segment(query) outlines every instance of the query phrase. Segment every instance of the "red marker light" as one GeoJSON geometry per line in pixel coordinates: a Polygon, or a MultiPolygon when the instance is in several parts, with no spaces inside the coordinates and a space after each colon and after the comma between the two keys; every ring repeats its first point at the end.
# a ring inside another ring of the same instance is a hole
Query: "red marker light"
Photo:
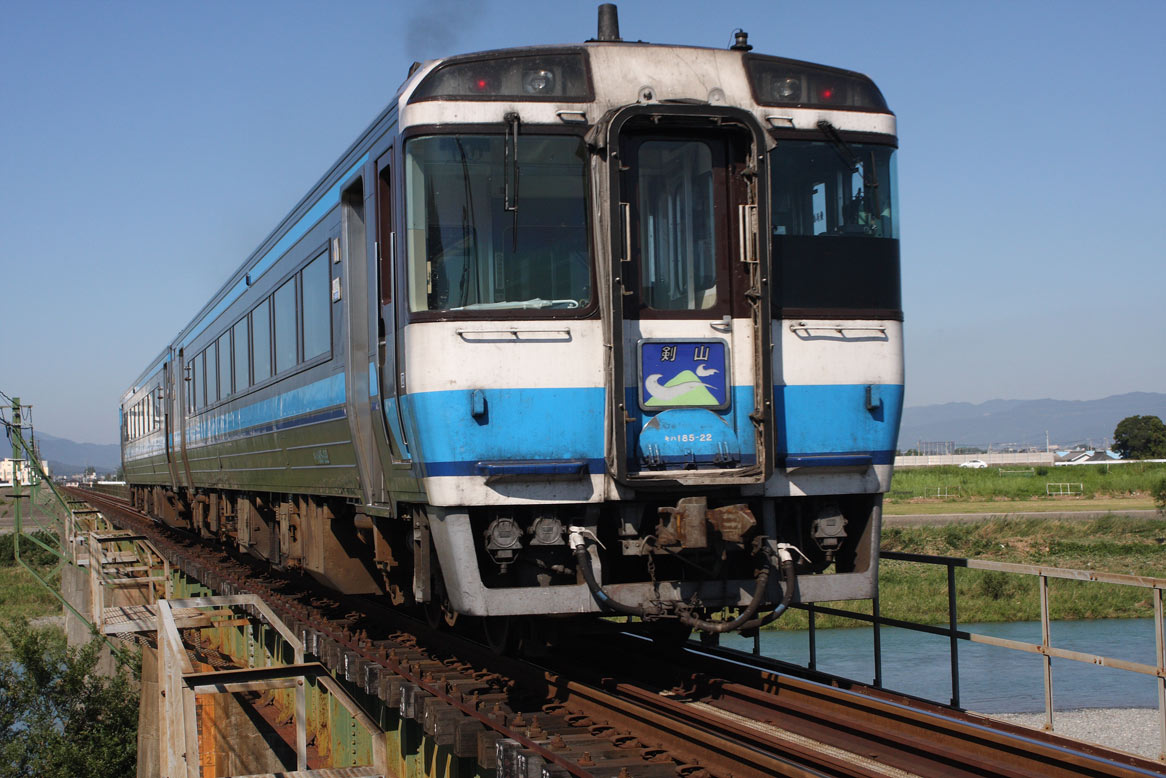
{"type": "Polygon", "coordinates": [[[828,101],[832,99],[834,92],[832,88],[827,88],[822,90],[821,95],[821,99],[828,101]]]}
{"type": "Polygon", "coordinates": [[[472,86],[473,90],[480,93],[490,91],[491,85],[489,79],[484,77],[480,77],[472,82],[472,86]]]}

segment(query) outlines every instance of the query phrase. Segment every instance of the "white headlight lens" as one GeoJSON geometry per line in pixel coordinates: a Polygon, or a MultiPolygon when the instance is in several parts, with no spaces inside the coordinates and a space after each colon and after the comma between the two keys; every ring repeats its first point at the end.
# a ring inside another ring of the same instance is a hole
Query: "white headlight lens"
{"type": "Polygon", "coordinates": [[[795,78],[787,78],[777,81],[774,85],[774,95],[778,100],[785,101],[795,101],[800,97],[801,89],[800,80],[795,78]]]}
{"type": "Polygon", "coordinates": [[[555,78],[552,71],[544,69],[537,69],[524,72],[523,77],[523,88],[525,93],[530,94],[545,94],[553,91],[555,83],[555,78]]]}

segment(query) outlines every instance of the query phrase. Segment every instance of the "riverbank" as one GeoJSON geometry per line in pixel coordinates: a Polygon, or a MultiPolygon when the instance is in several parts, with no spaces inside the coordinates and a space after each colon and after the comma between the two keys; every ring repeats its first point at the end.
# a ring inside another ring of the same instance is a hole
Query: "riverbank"
{"type": "MultiPolygon", "coordinates": [[[[882,534],[882,550],[1158,577],[1166,577],[1166,519],[1156,514],[1133,517],[1104,514],[1084,519],[1071,516],[1051,518],[1029,516],[1013,518],[985,515],[981,520],[905,526],[890,519],[882,534]]],[[[961,568],[955,571],[958,611],[961,624],[1039,620],[1040,598],[1037,577],[961,568]]],[[[948,619],[947,573],[945,567],[882,559],[879,570],[880,611],[883,616],[921,623],[946,623],[948,619]]],[[[1083,581],[1050,580],[1050,617],[1057,620],[1151,617],[1153,601],[1145,589],[1083,581]]],[[[803,630],[809,625],[806,611],[793,609],[770,627],[782,630],[803,630]]],[[[815,624],[822,628],[859,626],[862,621],[819,614],[815,624]]],[[[871,601],[862,600],[835,604],[844,609],[871,614],[871,601]]]]}
{"type": "MultiPolygon", "coordinates": [[[[1131,708],[1102,708],[1054,712],[1054,733],[1061,736],[1098,744],[1114,749],[1156,760],[1162,749],[1160,734],[1160,713],[1155,709],[1131,708]]],[[[1039,730],[1044,726],[1045,713],[1021,713],[1017,714],[993,714],[990,718],[1039,730]]]]}

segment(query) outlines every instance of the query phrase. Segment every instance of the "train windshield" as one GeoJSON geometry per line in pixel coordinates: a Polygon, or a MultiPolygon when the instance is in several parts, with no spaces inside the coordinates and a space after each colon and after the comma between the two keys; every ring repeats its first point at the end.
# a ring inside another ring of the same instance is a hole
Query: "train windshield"
{"type": "Polygon", "coordinates": [[[775,307],[809,316],[814,312],[866,311],[879,316],[900,310],[898,214],[895,148],[882,145],[845,142],[835,133],[832,140],[815,141],[781,140],[771,154],[771,212],[775,307]]]}
{"type": "Polygon", "coordinates": [[[406,144],[406,212],[410,307],[412,311],[468,312],[490,310],[563,311],[588,307],[592,299],[590,260],[587,235],[586,154],[582,138],[575,136],[542,136],[523,134],[516,139],[497,135],[438,135],[413,138],[406,144]]]}

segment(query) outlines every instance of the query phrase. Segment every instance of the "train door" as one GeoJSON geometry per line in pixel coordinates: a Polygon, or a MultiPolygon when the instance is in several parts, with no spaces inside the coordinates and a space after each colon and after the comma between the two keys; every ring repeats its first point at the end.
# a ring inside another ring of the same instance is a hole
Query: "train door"
{"type": "Polygon", "coordinates": [[[178,487],[178,477],[173,449],[172,416],[174,411],[175,383],[173,365],[173,361],[168,361],[163,364],[162,373],[162,382],[160,403],[161,417],[161,426],[163,435],[165,459],[170,478],[171,487],[178,487]]]}
{"type": "Polygon", "coordinates": [[[370,314],[367,290],[370,282],[367,255],[368,242],[365,209],[365,175],[359,174],[342,184],[341,205],[341,235],[333,236],[334,260],[340,259],[339,295],[334,294],[333,301],[339,300],[343,324],[344,357],[348,379],[345,384],[346,400],[349,426],[364,503],[384,502],[385,485],[383,475],[378,466],[372,424],[372,412],[367,401],[373,381],[370,336],[370,314]]]}
{"type": "Polygon", "coordinates": [[[692,482],[745,483],[765,480],[770,400],[768,372],[768,326],[760,326],[767,313],[766,295],[762,294],[757,229],[757,134],[746,126],[706,116],[662,116],[659,112],[629,116],[613,134],[618,166],[613,173],[613,227],[616,292],[612,300],[623,349],[616,357],[616,375],[623,385],[623,424],[615,424],[616,477],[692,482]]]}
{"type": "Polygon", "coordinates": [[[179,431],[178,441],[180,462],[182,468],[180,474],[185,476],[185,486],[193,489],[193,483],[187,450],[187,421],[193,395],[193,382],[190,374],[191,366],[186,363],[184,349],[179,347],[177,363],[176,380],[175,397],[178,402],[176,424],[179,431]]]}
{"type": "Polygon", "coordinates": [[[403,387],[402,374],[403,364],[399,357],[399,338],[394,301],[394,283],[396,276],[396,234],[393,228],[394,182],[393,150],[389,149],[377,161],[377,265],[379,285],[379,393],[380,416],[384,425],[385,436],[389,444],[391,463],[404,463],[412,460],[402,418],[399,392],[403,387]]]}

